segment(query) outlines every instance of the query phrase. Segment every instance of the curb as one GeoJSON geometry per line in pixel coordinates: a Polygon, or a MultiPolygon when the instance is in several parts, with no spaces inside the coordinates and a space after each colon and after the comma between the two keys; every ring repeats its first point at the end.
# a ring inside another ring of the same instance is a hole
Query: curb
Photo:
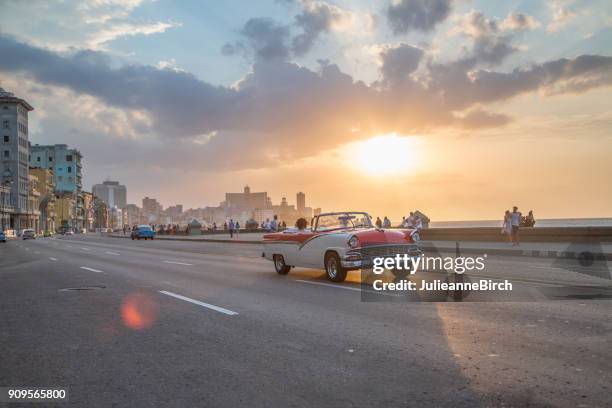
{"type": "MultiPolygon", "coordinates": [[[[491,249],[473,248],[460,248],[461,253],[480,254],[484,253],[496,255],[507,256],[532,257],[559,259],[577,259],[581,261],[612,261],[612,253],[610,253],[583,251],[579,252],[573,251],[560,251],[538,250],[504,249],[490,248],[491,249]]],[[[437,247],[434,245],[424,245],[420,248],[427,250],[433,250],[453,252],[457,249],[454,247],[437,247]]]]}
{"type": "MultiPolygon", "coordinates": [[[[581,251],[582,252],[568,251],[528,250],[516,249],[504,249],[492,248],[488,249],[476,248],[460,248],[461,253],[478,254],[488,254],[504,256],[535,257],[541,258],[564,259],[576,259],[589,262],[596,261],[612,261],[612,253],[581,251]]],[[[156,236],[156,240],[178,241],[185,242],[207,242],[218,243],[241,244],[262,244],[262,241],[242,240],[231,240],[198,238],[194,239],[176,238],[171,238],[156,236]]],[[[425,250],[430,250],[434,249],[438,251],[455,252],[456,247],[436,247],[435,245],[425,244],[420,247],[425,250]]],[[[128,236],[108,235],[114,238],[123,238],[128,239],[128,236]]]]}

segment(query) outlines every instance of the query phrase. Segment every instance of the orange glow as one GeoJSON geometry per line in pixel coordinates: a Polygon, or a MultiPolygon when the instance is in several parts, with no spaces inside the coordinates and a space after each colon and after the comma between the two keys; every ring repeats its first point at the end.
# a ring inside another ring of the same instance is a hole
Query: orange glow
{"type": "Polygon", "coordinates": [[[370,139],[360,142],[351,143],[346,151],[346,161],[349,166],[366,174],[375,177],[407,174],[416,170],[420,164],[419,139],[415,137],[402,137],[392,133],[374,137],[370,139]]]}
{"type": "Polygon", "coordinates": [[[153,300],[148,295],[137,293],[131,294],[126,297],[121,307],[121,315],[125,326],[134,330],[141,330],[150,327],[156,319],[157,313],[157,307],[153,300]]]}

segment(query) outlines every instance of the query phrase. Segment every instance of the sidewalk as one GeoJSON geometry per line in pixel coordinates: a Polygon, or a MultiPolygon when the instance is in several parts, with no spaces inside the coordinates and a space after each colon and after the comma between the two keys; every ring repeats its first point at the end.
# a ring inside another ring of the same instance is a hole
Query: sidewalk
{"type": "MultiPolygon", "coordinates": [[[[527,242],[517,246],[512,246],[504,243],[494,242],[464,241],[459,243],[460,254],[484,254],[514,256],[523,256],[557,258],[564,258],[592,260],[605,260],[612,261],[612,242],[600,243],[589,243],[527,242]]],[[[194,236],[159,235],[154,239],[165,240],[249,244],[261,244],[264,233],[239,233],[232,238],[227,234],[202,235],[194,236]]],[[[436,250],[442,252],[451,252],[455,253],[457,242],[453,241],[421,241],[420,246],[427,251],[436,250]]],[[[129,238],[129,234],[125,236],[115,233],[110,236],[121,238],[129,238]]]]}

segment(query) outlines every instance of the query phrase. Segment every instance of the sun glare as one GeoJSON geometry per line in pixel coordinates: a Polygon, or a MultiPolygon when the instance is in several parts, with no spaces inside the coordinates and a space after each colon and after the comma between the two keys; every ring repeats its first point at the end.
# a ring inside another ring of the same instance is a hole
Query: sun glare
{"type": "Polygon", "coordinates": [[[364,141],[352,143],[348,148],[347,153],[347,163],[350,167],[360,171],[368,175],[377,177],[381,176],[406,175],[416,170],[420,162],[419,149],[419,139],[413,136],[409,137],[399,136],[395,134],[387,134],[374,137],[364,141]]]}

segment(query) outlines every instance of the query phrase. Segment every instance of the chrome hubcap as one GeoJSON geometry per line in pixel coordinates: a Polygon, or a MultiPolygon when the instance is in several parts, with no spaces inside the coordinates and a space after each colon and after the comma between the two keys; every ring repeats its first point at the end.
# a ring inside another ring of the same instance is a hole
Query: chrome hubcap
{"type": "Polygon", "coordinates": [[[280,270],[284,267],[284,262],[282,258],[283,257],[277,256],[276,259],[276,267],[279,271],[280,270]]]}
{"type": "Polygon", "coordinates": [[[327,266],[327,271],[329,276],[335,279],[337,272],[336,262],[334,258],[330,258],[328,261],[327,266]]]}

